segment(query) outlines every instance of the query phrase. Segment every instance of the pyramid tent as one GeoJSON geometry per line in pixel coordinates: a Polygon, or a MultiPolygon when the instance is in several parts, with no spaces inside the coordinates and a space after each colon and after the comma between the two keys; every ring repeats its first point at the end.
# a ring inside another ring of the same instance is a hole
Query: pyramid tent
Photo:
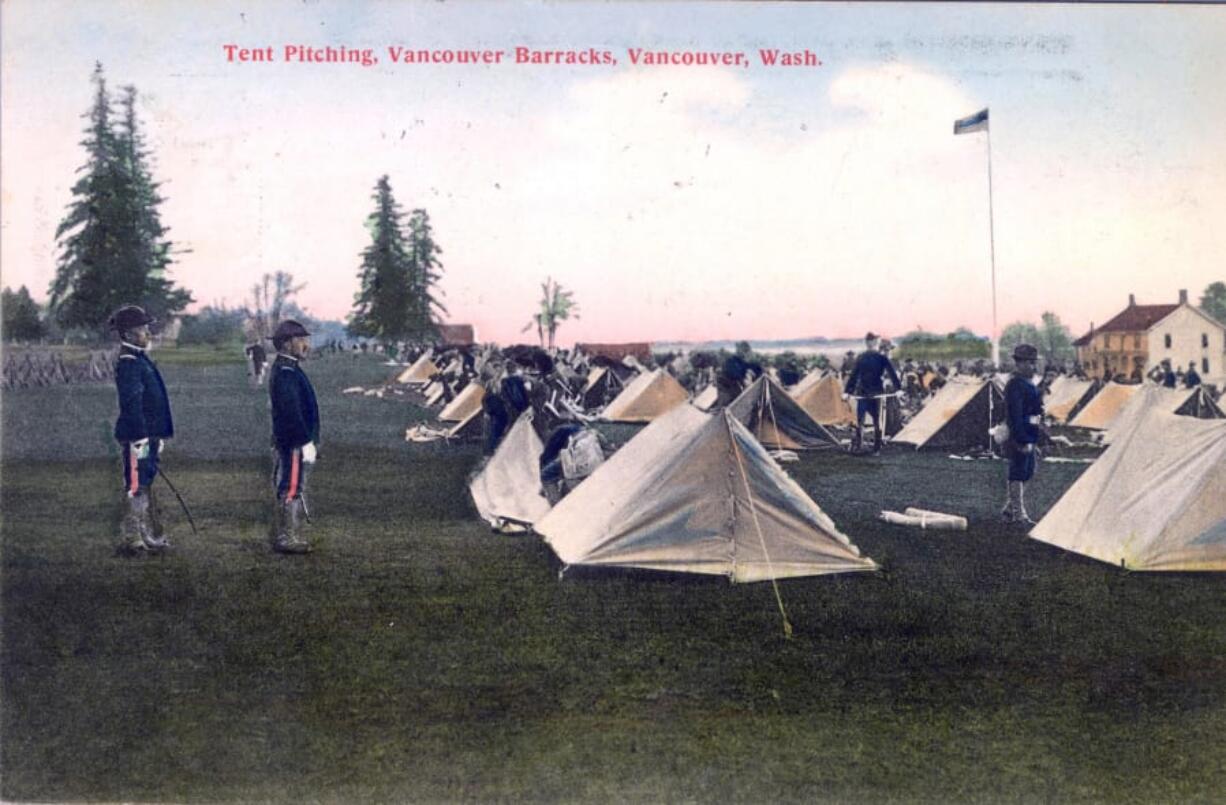
{"type": "Polygon", "coordinates": [[[692,404],[701,410],[707,411],[718,400],[718,390],[715,384],[711,383],[704,390],[694,397],[692,404]]]}
{"type": "Polygon", "coordinates": [[[595,367],[590,372],[584,387],[580,394],[581,404],[585,410],[603,409],[613,391],[621,387],[621,383],[617,376],[606,367],[595,367]]]}
{"type": "Polygon", "coordinates": [[[1111,444],[1120,434],[1130,430],[1153,409],[1184,416],[1207,419],[1224,419],[1223,413],[1200,387],[1192,389],[1172,389],[1155,385],[1143,385],[1126,402],[1103,435],[1104,443],[1111,444]]]}
{"type": "Polygon", "coordinates": [[[1043,402],[1045,413],[1058,423],[1066,423],[1079,412],[1096,394],[1098,387],[1095,381],[1077,379],[1062,375],[1054,379],[1043,402]]]}
{"type": "Polygon", "coordinates": [[[1073,427],[1101,430],[1107,429],[1122,410],[1129,399],[1140,390],[1141,385],[1123,384],[1111,382],[1103,386],[1094,396],[1068,424],[1073,427]]]}
{"type": "Polygon", "coordinates": [[[475,411],[480,411],[485,394],[485,389],[481,384],[474,381],[468,384],[457,396],[440,411],[438,419],[445,422],[452,421],[462,421],[475,411]]]}
{"type": "Polygon", "coordinates": [[[431,377],[438,373],[438,368],[431,359],[431,351],[426,351],[414,363],[400,373],[396,378],[396,383],[407,384],[426,384],[431,377]]]}
{"type": "Polygon", "coordinates": [[[621,392],[602,412],[601,418],[608,421],[621,422],[648,422],[687,400],[688,394],[678,381],[661,368],[639,375],[624,388],[621,392]]]}
{"type": "Polygon", "coordinates": [[[662,415],[617,452],[534,526],[563,561],[572,565],[602,565],[721,575],[743,582],[843,572],[877,570],[877,564],[865,558],[805,492],[778,467],[750,432],[725,410],[710,415],[686,404],[662,415]]]}
{"type": "Polygon", "coordinates": [[[539,459],[544,448],[532,425],[532,413],[530,409],[519,416],[482,470],[470,482],[469,489],[480,516],[492,525],[499,526],[505,521],[530,525],[545,516],[551,508],[541,491],[539,459]]]}
{"type": "Polygon", "coordinates": [[[991,381],[955,378],[951,380],[937,392],[894,438],[893,442],[913,445],[918,449],[923,447],[954,450],[964,450],[987,447],[990,441],[989,430],[1004,418],[1004,407],[1002,394],[991,381]]]}
{"type": "Polygon", "coordinates": [[[433,407],[443,399],[445,392],[445,388],[442,380],[437,380],[429,382],[421,391],[424,397],[424,403],[426,407],[433,407]]]}
{"type": "Polygon", "coordinates": [[[795,400],[800,394],[823,379],[828,374],[819,369],[813,369],[806,374],[800,381],[788,390],[795,400]]]}
{"type": "Polygon", "coordinates": [[[764,376],[756,380],[728,405],[728,411],[769,449],[818,449],[838,446],[838,441],[824,426],[817,422],[775,382],[764,376]]]}
{"type": "Polygon", "coordinates": [[[1207,420],[1175,415],[1153,408],[1118,438],[1087,470],[1029,533],[1034,539],[1133,570],[1226,570],[1226,420],[1207,420]]]}
{"type": "Polygon", "coordinates": [[[813,373],[790,391],[793,400],[819,424],[839,426],[855,424],[855,414],[849,403],[842,399],[843,389],[838,377],[832,374],[821,377],[816,382],[808,382],[813,373]]]}

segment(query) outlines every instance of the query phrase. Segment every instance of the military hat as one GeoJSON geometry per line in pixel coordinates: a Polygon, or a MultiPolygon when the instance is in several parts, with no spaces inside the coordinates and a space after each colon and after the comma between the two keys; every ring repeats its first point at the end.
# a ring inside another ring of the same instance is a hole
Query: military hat
{"type": "Polygon", "coordinates": [[[274,344],[278,345],[292,338],[301,337],[308,337],[311,335],[302,324],[294,320],[285,320],[278,325],[272,337],[274,344]]]}
{"type": "Polygon", "coordinates": [[[155,320],[142,308],[136,305],[125,305],[116,310],[109,319],[109,324],[112,329],[122,332],[134,329],[143,325],[153,324],[155,320]]]}
{"type": "Polygon", "coordinates": [[[1038,351],[1034,346],[1022,343],[1016,346],[1013,352],[1013,360],[1017,361],[1021,360],[1028,361],[1037,361],[1038,357],[1038,351]]]}
{"type": "Polygon", "coordinates": [[[872,331],[866,332],[865,341],[877,340],[880,336],[872,331]]]}

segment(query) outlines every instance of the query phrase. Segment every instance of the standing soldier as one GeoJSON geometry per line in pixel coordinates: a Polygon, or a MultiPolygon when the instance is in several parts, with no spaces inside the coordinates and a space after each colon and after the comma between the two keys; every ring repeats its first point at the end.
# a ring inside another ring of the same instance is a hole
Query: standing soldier
{"type": "Polygon", "coordinates": [[[125,508],[120,529],[121,533],[120,554],[136,556],[164,550],[170,546],[163,534],[160,518],[152,488],[165,440],[174,436],[170,404],[163,379],[147,352],[151,339],[150,326],[154,320],[140,307],[127,304],[112,314],[109,324],[118,334],[120,346],[115,372],[119,409],[114,435],[121,446],[125,496],[125,508]]]}
{"type": "Polygon", "coordinates": [[[1036,369],[1038,353],[1036,348],[1027,344],[1018,344],[1013,353],[1015,368],[1013,374],[1006,384],[1004,392],[1009,437],[1005,442],[1005,456],[1009,461],[1006,504],[1001,513],[1003,521],[1033,525],[1024,507],[1024,484],[1032,478],[1036,467],[1036,446],[1044,434],[1041,426],[1043,410],[1040,394],[1032,382],[1036,369]]]}
{"type": "Polygon", "coordinates": [[[315,462],[319,430],[319,412],[313,386],[300,366],[300,361],[308,354],[310,347],[309,333],[300,323],[288,319],[279,325],[273,336],[273,342],[278,354],[271,368],[270,391],[273,430],[275,502],[272,536],[274,550],[281,553],[302,554],[310,552],[311,545],[301,537],[302,523],[308,514],[304,498],[309,472],[315,462]]]}
{"type": "Polygon", "coordinates": [[[865,415],[872,418],[874,426],[874,455],[880,454],[883,438],[884,423],[882,415],[883,375],[888,375],[895,389],[901,388],[901,384],[892,364],[887,356],[878,350],[878,335],[870,331],[865,337],[866,349],[857,359],[853,368],[844,385],[843,399],[847,400],[851,396],[857,397],[856,414],[856,431],[853,445],[857,450],[863,442],[863,428],[865,415]]]}

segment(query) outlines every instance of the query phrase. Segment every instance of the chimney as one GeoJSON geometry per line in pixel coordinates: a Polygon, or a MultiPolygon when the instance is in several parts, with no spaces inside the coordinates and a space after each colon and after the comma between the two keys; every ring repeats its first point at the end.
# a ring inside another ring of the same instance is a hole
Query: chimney
{"type": "Polygon", "coordinates": [[[1136,305],[1135,299],[1135,295],[1130,293],[1129,296],[1129,307],[1132,307],[1136,305]]]}
{"type": "Polygon", "coordinates": [[[1179,294],[1179,304],[1184,305],[1188,305],[1188,293],[1186,289],[1180,289],[1179,294]]]}

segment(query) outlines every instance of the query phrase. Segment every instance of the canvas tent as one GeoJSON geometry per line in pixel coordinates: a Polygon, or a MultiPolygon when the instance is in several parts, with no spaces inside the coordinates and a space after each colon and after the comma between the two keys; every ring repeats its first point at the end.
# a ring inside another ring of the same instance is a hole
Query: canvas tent
{"type": "Polygon", "coordinates": [[[1206,420],[1176,415],[1154,408],[1120,433],[1114,443],[1098,458],[1030,532],[1031,538],[1131,570],[1226,570],[1226,420],[1206,420]]]}
{"type": "Polygon", "coordinates": [[[813,382],[808,381],[811,374],[789,392],[799,406],[821,425],[834,426],[855,425],[855,414],[850,404],[842,399],[843,387],[838,376],[831,374],[826,375],[813,382]]]}
{"type": "Polygon", "coordinates": [[[610,371],[608,367],[594,367],[590,371],[583,389],[580,394],[580,401],[585,410],[599,409],[604,407],[613,393],[622,387],[621,382],[616,374],[610,371]]]}
{"type": "Polygon", "coordinates": [[[1111,382],[1103,386],[1072,420],[1067,423],[1071,426],[1097,430],[1104,430],[1109,428],[1131,397],[1141,389],[1140,385],[1115,383],[1111,382]]]}
{"type": "Polygon", "coordinates": [[[468,418],[475,411],[480,412],[485,394],[485,389],[479,382],[470,382],[457,396],[440,411],[438,418],[442,422],[455,421],[461,421],[468,418]]]}
{"type": "Polygon", "coordinates": [[[604,420],[618,422],[648,422],[687,400],[688,394],[678,381],[661,368],[648,372],[642,373],[629,383],[613,401],[608,404],[600,416],[604,420]]]}
{"type": "Polygon", "coordinates": [[[539,471],[539,459],[544,447],[532,424],[532,413],[529,409],[519,416],[483,469],[470,482],[469,489],[479,515],[493,526],[500,528],[506,521],[529,526],[546,515],[551,507],[542,492],[539,471]]]}
{"type": "Polygon", "coordinates": [[[1081,380],[1064,375],[1060,375],[1054,379],[1043,401],[1045,414],[1058,423],[1066,423],[1079,412],[1093,397],[1099,388],[1096,382],[1089,380],[1081,380]]]}
{"type": "Polygon", "coordinates": [[[895,443],[909,444],[919,448],[965,450],[988,447],[990,441],[989,430],[1004,419],[1003,397],[992,381],[959,378],[952,379],[936,393],[893,439],[895,443]]]}
{"type": "Polygon", "coordinates": [[[431,359],[431,351],[426,351],[414,363],[400,373],[396,378],[396,383],[407,384],[416,384],[423,385],[427,383],[432,376],[438,373],[438,368],[431,359]]]}
{"type": "Polygon", "coordinates": [[[838,446],[838,441],[826,428],[817,422],[803,409],[775,382],[764,376],[757,379],[728,406],[727,410],[756,436],[762,445],[770,449],[817,449],[838,446]]]}
{"type": "Polygon", "coordinates": [[[708,414],[684,404],[656,420],[610,458],[534,527],[563,561],[570,565],[600,565],[722,575],[739,582],[877,569],[877,565],[864,556],[807,495],[774,462],[750,432],[726,410],[708,414]]]}
{"type": "Polygon", "coordinates": [[[718,390],[715,384],[713,383],[706,386],[704,390],[694,397],[692,404],[701,410],[707,411],[718,400],[718,390]]]}
{"type": "Polygon", "coordinates": [[[1184,416],[1207,419],[1222,419],[1226,416],[1200,387],[1173,389],[1155,385],[1144,385],[1130,397],[1103,435],[1103,443],[1112,443],[1120,433],[1130,430],[1153,409],[1184,416]]]}

